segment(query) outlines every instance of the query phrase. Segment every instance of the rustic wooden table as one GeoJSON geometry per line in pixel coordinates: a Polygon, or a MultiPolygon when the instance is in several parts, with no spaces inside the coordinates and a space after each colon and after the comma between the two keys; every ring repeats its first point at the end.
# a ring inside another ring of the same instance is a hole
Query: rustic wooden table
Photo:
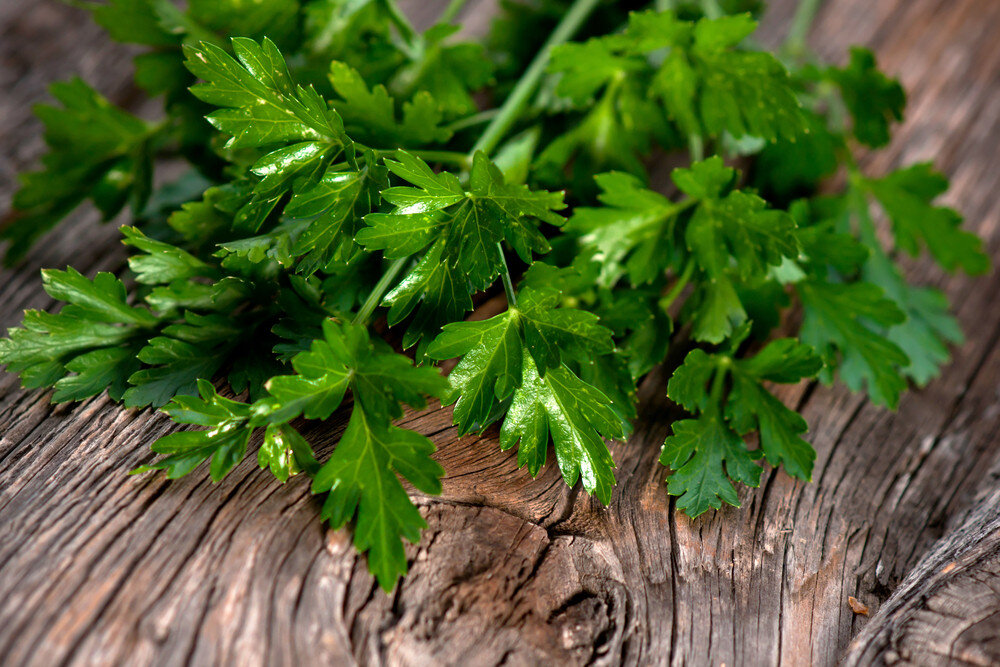
{"type": "MultiPolygon", "coordinates": [[[[553,465],[533,480],[496,446],[496,432],[460,439],[450,425],[450,410],[432,409],[408,417],[408,424],[433,437],[448,475],[442,497],[418,499],[430,527],[410,553],[412,572],[390,597],[378,591],[344,532],[327,532],[317,519],[318,505],[301,479],[280,487],[249,460],[216,486],[201,471],[173,483],[156,474],[130,478],[124,472],[149,459],[148,444],[171,427],[149,411],[127,412],[103,398],[53,408],[44,393],[20,391],[14,376],[0,375],[0,664],[317,664],[324,663],[459,664],[810,664],[887,662],[997,664],[1000,652],[1000,274],[975,280],[940,275],[915,261],[911,275],[948,291],[969,337],[939,381],[906,396],[896,414],[875,407],[841,388],[810,387],[783,396],[804,411],[818,455],[813,484],[801,484],[780,472],[766,471],[760,489],[741,491],[742,509],[729,508],[693,521],[672,511],[655,458],[674,414],[664,395],[664,377],[655,373],[643,384],[641,419],[630,443],[614,447],[620,484],[607,510],[562,484],[553,465]],[[851,612],[849,595],[872,608],[872,618],[851,612]]],[[[878,174],[901,162],[932,160],[954,179],[945,201],[961,210],[1000,259],[1000,3],[996,0],[826,0],[810,41],[825,58],[842,61],[850,43],[868,44],[910,91],[909,115],[890,148],[864,160],[865,169],[878,174]]],[[[79,73],[118,103],[135,106],[128,55],[74,10],[51,2],[1,1],[0,22],[0,210],[8,204],[15,172],[33,164],[43,147],[28,105],[44,98],[45,82],[79,73]]],[[[84,272],[121,268],[124,254],[113,230],[85,212],[48,239],[20,268],[0,273],[0,327],[17,325],[24,307],[50,307],[36,269],[70,263],[84,272]]],[[[764,29],[772,41],[782,34],[794,0],[776,1],[764,29]]],[[[339,418],[310,436],[328,450],[344,425],[339,418]]],[[[482,27],[490,2],[469,5],[467,16],[482,27]]]]}

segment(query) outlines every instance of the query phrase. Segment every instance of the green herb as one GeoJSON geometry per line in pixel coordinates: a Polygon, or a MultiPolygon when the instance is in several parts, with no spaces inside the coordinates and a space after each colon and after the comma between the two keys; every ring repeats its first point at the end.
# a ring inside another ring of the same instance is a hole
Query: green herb
{"type": "Polygon", "coordinates": [[[503,3],[486,47],[456,38],[457,1],[425,32],[416,31],[392,0],[261,0],[248,10],[241,2],[116,0],[86,5],[113,39],[138,44],[136,83],[163,103],[162,119],[150,124],[115,106],[79,80],[52,86],[60,107],[39,107],[49,151],[15,196],[13,222],[1,232],[10,263],[86,199],[108,220],[129,204],[134,225],[121,230],[131,254],[124,282],[105,272],[90,279],[73,270],[43,272],[44,289],[64,306],[56,313],[32,311],[0,343],[0,360],[30,388],[53,387],[52,401],[76,401],[105,392],[128,407],[153,406],[193,429],[174,432],[151,445],[158,457],[135,472],[164,469],[169,478],[190,474],[206,461],[211,479],[220,480],[256,447],[258,464],[281,481],[307,474],[332,528],[352,523],[356,546],[387,591],[407,569],[404,540],[416,541],[425,524],[403,481],[424,494],[440,493],[442,474],[430,439],[393,423],[432,397],[451,407],[460,434],[490,429],[534,476],[552,453],[564,479],[606,504],[613,500],[616,467],[607,441],[626,439],[636,415],[636,384],[649,370],[677,358],[666,393],[690,415],[676,422],[660,453],[676,507],[692,516],[739,501],[737,482],[756,487],[766,463],[808,481],[815,457],[803,417],[772,394],[774,384],[836,379],[893,409],[910,380],[922,385],[935,376],[962,334],[941,292],[908,284],[896,256],[928,252],[946,271],[986,272],[990,262],[956,211],[934,204],[948,182],[927,164],[883,174],[864,174],[852,156],[857,145],[883,146],[906,106],[903,89],[858,48],[844,68],[819,65],[802,42],[816,3],[804,3],[787,46],[776,55],[752,46],[758,2],[674,2],[675,11],[632,11],[592,0],[503,3]],[[350,410],[347,427],[332,453],[319,456],[301,434],[305,425],[350,410]],[[691,160],[664,183],[650,183],[649,158],[685,150],[691,160]],[[153,173],[163,157],[188,159],[192,172],[155,190],[153,173]],[[485,298],[505,295],[508,308],[491,318],[464,319],[485,298]],[[435,364],[458,359],[446,379],[435,364]],[[726,163],[743,155],[744,173],[726,163]]]}

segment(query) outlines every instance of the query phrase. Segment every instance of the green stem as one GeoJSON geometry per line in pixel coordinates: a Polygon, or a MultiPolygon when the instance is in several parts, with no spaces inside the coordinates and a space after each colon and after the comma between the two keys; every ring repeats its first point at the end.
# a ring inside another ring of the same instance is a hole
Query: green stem
{"type": "Polygon", "coordinates": [[[455,121],[447,126],[447,129],[452,132],[457,132],[461,130],[491,121],[498,113],[498,109],[488,109],[455,121]]]}
{"type": "Polygon", "coordinates": [[[485,130],[470,152],[470,159],[478,150],[489,154],[494,149],[514,125],[529,103],[545,71],[552,50],[570,39],[598,4],[600,0],[575,0],[571,6],[527,69],[490,124],[485,130]]]}
{"type": "Polygon", "coordinates": [[[698,134],[693,134],[689,136],[689,149],[690,157],[692,162],[701,162],[704,158],[704,140],[702,136],[698,134]]]}
{"type": "Polygon", "coordinates": [[[795,56],[800,56],[805,53],[807,38],[822,0],[800,0],[785,42],[784,47],[789,53],[795,56]]]}
{"type": "MultiPolygon", "coordinates": [[[[512,91],[468,154],[470,164],[476,152],[481,151],[488,154],[492,152],[517,121],[529,103],[545,71],[552,49],[570,39],[598,4],[599,0],[576,0],[546,41],[512,91]]],[[[516,297],[511,276],[507,265],[502,243],[496,243],[502,266],[502,279],[509,307],[516,307],[516,297]]]]}
{"type": "Polygon", "coordinates": [[[356,315],[353,321],[354,324],[367,325],[369,318],[379,304],[392,283],[406,264],[408,260],[407,256],[395,260],[381,277],[356,315]]]}
{"type": "Polygon", "coordinates": [[[403,40],[407,48],[407,56],[414,60],[418,58],[421,38],[406,16],[399,8],[394,0],[383,0],[382,4],[387,12],[390,20],[396,28],[403,40]]]}
{"type": "Polygon", "coordinates": [[[659,300],[659,304],[662,310],[666,312],[688,284],[693,274],[695,263],[689,259],[681,274],[676,281],[667,294],[659,300]]]}
{"type": "Polygon", "coordinates": [[[704,16],[709,19],[716,19],[722,17],[725,13],[722,9],[717,0],[702,0],[701,5],[704,16]]]}
{"type": "Polygon", "coordinates": [[[451,0],[451,1],[439,18],[439,23],[451,23],[461,11],[467,0],[451,0]]]}
{"type": "Polygon", "coordinates": [[[516,299],[516,295],[513,284],[504,253],[502,242],[497,242],[497,249],[502,266],[502,280],[509,308],[515,308],[517,304],[516,299]]]}
{"type": "Polygon", "coordinates": [[[725,387],[725,380],[731,366],[732,362],[729,357],[723,357],[719,359],[717,368],[714,375],[710,391],[710,403],[707,411],[721,410],[721,406],[723,394],[725,387]]]}

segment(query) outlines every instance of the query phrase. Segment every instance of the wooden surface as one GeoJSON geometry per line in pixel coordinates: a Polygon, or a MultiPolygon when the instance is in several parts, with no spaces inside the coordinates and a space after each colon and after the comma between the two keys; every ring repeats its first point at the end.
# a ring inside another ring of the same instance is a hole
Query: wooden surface
{"type": "MultiPolygon", "coordinates": [[[[802,387],[783,396],[805,413],[818,454],[813,484],[803,484],[769,469],[757,490],[741,489],[742,509],[729,508],[693,521],[672,511],[656,456],[676,412],[664,397],[664,377],[656,372],[643,383],[640,422],[630,443],[613,447],[620,483],[607,510],[562,484],[553,465],[533,480],[496,446],[496,432],[458,439],[445,409],[409,416],[407,424],[432,437],[447,473],[442,497],[418,499],[430,527],[410,551],[411,573],[390,597],[380,592],[351,548],[349,534],[324,530],[303,479],[279,486],[249,458],[217,486],[201,471],[173,483],[156,474],[130,478],[124,472],[151,458],[147,445],[171,426],[148,411],[126,412],[101,397],[76,406],[51,406],[45,393],[19,391],[14,376],[0,375],[0,660],[2,664],[437,664],[830,664],[847,655],[850,664],[886,662],[994,664],[1000,662],[1000,345],[1000,278],[943,277],[917,261],[910,274],[947,290],[969,337],[939,381],[906,396],[896,414],[880,409],[838,387],[802,387]],[[849,596],[870,607],[871,618],[852,612],[849,596]]],[[[841,62],[850,43],[869,44],[910,91],[909,118],[890,148],[863,162],[876,175],[901,162],[931,159],[954,179],[945,201],[961,210],[1000,258],[1000,3],[995,0],[827,0],[811,39],[824,57],[841,62]]],[[[50,2],[0,2],[0,209],[10,200],[13,173],[33,164],[42,146],[27,105],[43,98],[46,81],[79,73],[119,103],[134,105],[125,49],[111,45],[75,11],[50,2]]],[[[121,267],[123,254],[114,232],[87,212],[52,236],[17,270],[0,273],[0,326],[17,325],[22,308],[52,306],[40,288],[37,268],[71,263],[84,272],[121,267]]],[[[327,453],[344,425],[340,415],[308,436],[327,453]]],[[[792,0],[782,0],[765,24],[770,40],[781,34],[792,0]]]]}

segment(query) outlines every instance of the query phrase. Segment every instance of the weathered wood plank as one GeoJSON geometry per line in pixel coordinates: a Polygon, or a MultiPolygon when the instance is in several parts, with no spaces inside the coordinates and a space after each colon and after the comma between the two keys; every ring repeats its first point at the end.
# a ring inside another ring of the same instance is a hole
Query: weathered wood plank
{"type": "Polygon", "coordinates": [[[1000,662],[1000,535],[1000,491],[997,487],[998,476],[995,469],[983,483],[990,494],[971,510],[963,520],[924,556],[874,618],[851,643],[845,664],[854,666],[881,663],[926,664],[950,662],[962,664],[991,665],[1000,662]]]}
{"type": "MultiPolygon", "coordinates": [[[[998,660],[997,637],[995,491],[1000,462],[994,436],[1000,423],[999,276],[975,280],[942,277],[915,261],[911,275],[942,286],[953,299],[969,338],[939,381],[906,397],[897,414],[887,413],[839,388],[799,387],[784,396],[803,408],[819,455],[813,484],[805,485],[769,470],[760,489],[742,491],[743,505],[692,521],[672,511],[655,457],[675,415],[656,372],[642,386],[642,416],[632,441],[614,448],[620,483],[609,509],[562,485],[553,466],[532,481],[511,456],[497,451],[495,432],[460,439],[450,425],[450,410],[430,409],[407,419],[435,441],[448,476],[442,497],[419,499],[430,528],[411,551],[412,573],[391,597],[378,592],[344,532],[325,531],[302,479],[280,487],[248,460],[218,486],[199,473],[171,483],[158,476],[128,477],[123,472],[149,459],[148,444],[171,427],[150,412],[126,412],[102,399],[53,408],[44,394],[18,391],[14,377],[0,376],[0,654],[5,664],[386,662],[418,665],[433,660],[465,664],[562,662],[712,664],[833,663],[861,629],[851,655],[858,665],[899,656],[925,665],[950,657],[980,665],[998,660]],[[848,595],[872,607],[871,621],[850,611],[848,595]]],[[[864,161],[877,174],[900,162],[931,158],[955,180],[947,201],[961,209],[1000,257],[1000,171],[993,168],[1000,138],[1000,4],[989,0],[827,0],[812,39],[823,55],[842,62],[848,44],[868,43],[911,90],[910,117],[890,149],[864,161]]],[[[67,8],[49,2],[23,7],[0,5],[0,64],[0,205],[9,201],[12,174],[31,163],[41,146],[26,105],[41,98],[46,80],[78,71],[117,101],[130,101],[125,54],[67,8]]],[[[115,233],[84,214],[34,252],[25,268],[0,274],[0,326],[15,325],[23,307],[48,307],[34,269],[70,262],[85,271],[121,266],[115,233]]],[[[328,450],[344,425],[339,417],[308,436],[328,450]]],[[[768,33],[778,35],[793,1],[780,1],[768,33]]]]}

